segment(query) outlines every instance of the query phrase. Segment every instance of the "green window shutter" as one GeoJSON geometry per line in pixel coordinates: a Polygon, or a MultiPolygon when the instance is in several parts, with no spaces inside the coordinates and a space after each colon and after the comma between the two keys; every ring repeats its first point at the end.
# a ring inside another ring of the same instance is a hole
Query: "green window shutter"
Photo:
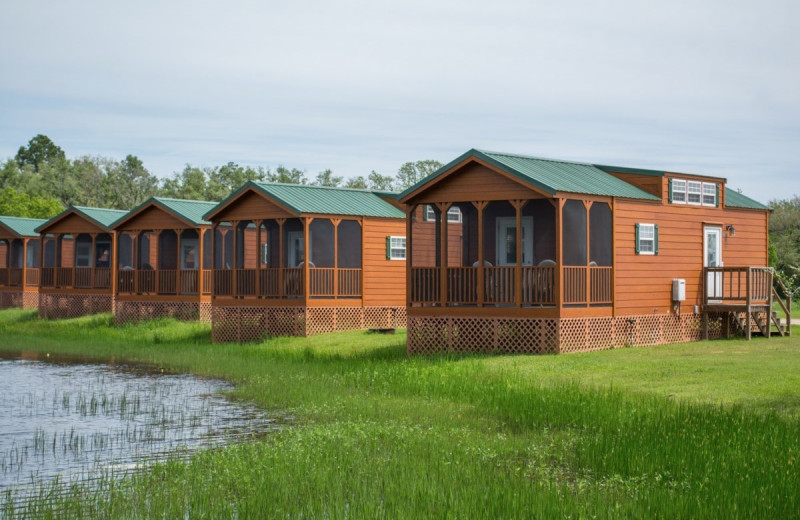
{"type": "Polygon", "coordinates": [[[386,258],[387,260],[391,260],[391,236],[387,236],[386,239],[386,258]]]}
{"type": "Polygon", "coordinates": [[[716,188],[716,207],[720,207],[720,186],[717,182],[717,184],[715,184],[716,188]]]}
{"type": "Polygon", "coordinates": [[[669,194],[668,198],[670,204],[671,203],[673,202],[673,179],[669,179],[669,194]]]}
{"type": "Polygon", "coordinates": [[[640,235],[640,224],[636,222],[635,227],[635,252],[636,254],[640,254],[640,247],[639,243],[640,235]]]}
{"type": "Polygon", "coordinates": [[[654,254],[658,256],[659,248],[659,227],[658,225],[654,225],[654,254]]]}

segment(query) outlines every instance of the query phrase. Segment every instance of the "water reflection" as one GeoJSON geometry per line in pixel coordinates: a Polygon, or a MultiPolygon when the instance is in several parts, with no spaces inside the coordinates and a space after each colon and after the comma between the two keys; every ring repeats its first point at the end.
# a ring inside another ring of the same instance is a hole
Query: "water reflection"
{"type": "Polygon", "coordinates": [[[276,427],[260,410],[227,401],[220,393],[230,388],[226,382],[185,375],[157,374],[129,367],[77,364],[58,364],[18,359],[0,361],[0,491],[21,492],[56,478],[62,481],[93,479],[104,473],[122,474],[140,464],[174,455],[188,454],[195,450],[231,442],[270,431],[276,427]]]}

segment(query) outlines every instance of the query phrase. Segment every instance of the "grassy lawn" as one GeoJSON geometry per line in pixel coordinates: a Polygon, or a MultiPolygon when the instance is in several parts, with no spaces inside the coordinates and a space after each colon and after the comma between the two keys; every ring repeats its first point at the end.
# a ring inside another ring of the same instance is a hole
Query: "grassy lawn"
{"type": "Polygon", "coordinates": [[[555,517],[784,518],[800,516],[800,329],[790,338],[718,341],[557,356],[406,357],[405,336],[347,332],[304,338],[277,338],[255,345],[211,345],[208,326],[165,321],[115,328],[107,315],[60,321],[39,321],[31,311],[0,311],[0,349],[32,357],[147,363],[163,369],[225,378],[237,384],[232,398],[247,400],[288,420],[280,433],[245,444],[199,454],[190,461],[163,463],[124,481],[71,490],[67,497],[43,494],[35,509],[0,512],[0,517],[22,513],[36,516],[117,517],[505,518],[551,518],[555,517]]]}

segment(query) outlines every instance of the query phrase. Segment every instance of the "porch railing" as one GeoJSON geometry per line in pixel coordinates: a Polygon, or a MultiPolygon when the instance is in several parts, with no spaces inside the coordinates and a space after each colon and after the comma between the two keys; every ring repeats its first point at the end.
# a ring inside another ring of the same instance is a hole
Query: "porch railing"
{"type": "Polygon", "coordinates": [[[23,268],[4,268],[0,270],[0,285],[11,287],[21,287],[23,284],[23,268]]]}
{"type": "Polygon", "coordinates": [[[772,289],[773,279],[772,269],[766,267],[704,267],[705,303],[742,304],[764,304],[768,303],[772,289]]]}
{"type": "Polygon", "coordinates": [[[25,285],[29,287],[35,287],[39,285],[40,277],[40,268],[26,268],[25,275],[25,285]]]}
{"type": "Polygon", "coordinates": [[[40,269],[38,275],[40,277],[41,287],[52,288],[77,289],[109,289],[111,286],[111,281],[112,271],[110,267],[46,267],[40,269]]]}
{"type": "MultiPolygon", "coordinates": [[[[522,306],[551,306],[556,304],[556,266],[521,266],[520,271],[521,280],[518,286],[516,275],[516,266],[485,266],[483,270],[483,304],[494,306],[515,305],[518,301],[517,290],[521,291],[519,300],[522,306]]],[[[613,267],[578,266],[574,267],[564,267],[562,272],[564,288],[563,300],[564,304],[604,305],[613,303],[613,267]]],[[[446,267],[446,305],[480,305],[478,267],[474,266],[446,267]]],[[[411,268],[410,295],[412,304],[424,305],[441,303],[441,285],[440,280],[442,269],[438,267],[411,268]]]]}
{"type": "Polygon", "coordinates": [[[0,268],[0,286],[8,286],[9,272],[9,268],[0,268]]]}
{"type": "MultiPolygon", "coordinates": [[[[234,269],[213,271],[214,295],[228,297],[299,298],[304,296],[304,274],[302,266],[294,268],[234,269]]],[[[309,297],[360,297],[362,293],[361,282],[361,269],[327,268],[309,268],[309,297]]]]}
{"type": "Polygon", "coordinates": [[[166,270],[162,269],[156,270],[141,270],[119,270],[118,275],[118,294],[127,294],[194,295],[198,294],[200,278],[203,278],[203,294],[211,294],[211,270],[166,270]]]}

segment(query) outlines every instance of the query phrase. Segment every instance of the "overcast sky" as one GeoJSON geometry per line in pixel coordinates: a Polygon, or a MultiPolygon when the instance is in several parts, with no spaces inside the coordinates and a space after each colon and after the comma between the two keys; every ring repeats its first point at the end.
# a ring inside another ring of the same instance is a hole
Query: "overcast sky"
{"type": "Polygon", "coordinates": [[[301,1],[216,1],[0,0],[0,161],[10,157],[35,134],[46,134],[72,158],[88,154],[120,158],[133,153],[158,177],[167,177],[185,165],[212,166],[234,161],[240,165],[305,168],[310,179],[326,167],[346,177],[377,172],[394,175],[403,162],[434,158],[445,163],[473,148],[571,160],[722,176],[734,187],[763,202],[800,193],[800,3],[796,0],[546,1],[301,1]]]}

